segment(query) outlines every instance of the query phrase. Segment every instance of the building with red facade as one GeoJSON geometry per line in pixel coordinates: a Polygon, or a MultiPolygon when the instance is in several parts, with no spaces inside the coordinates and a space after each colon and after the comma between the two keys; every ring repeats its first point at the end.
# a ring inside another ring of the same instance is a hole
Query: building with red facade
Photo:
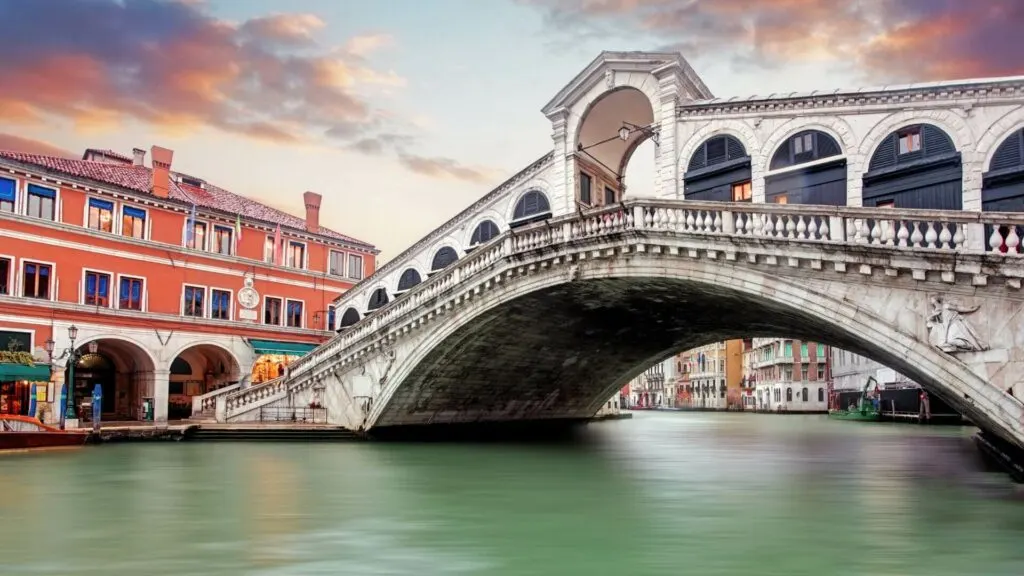
{"type": "Polygon", "coordinates": [[[153,145],[148,163],[145,150],[134,149],[132,157],[93,148],[77,159],[0,151],[0,412],[40,415],[46,422],[56,422],[64,411],[59,404],[65,381],[72,380],[77,417],[98,383],[103,394],[103,419],[136,420],[151,417],[158,423],[191,415],[192,399],[224,386],[241,386],[275,377],[288,362],[328,338],[338,323],[330,303],[355,283],[374,272],[377,250],[371,245],[319,225],[320,194],[304,193],[305,218],[297,217],[172,169],[173,151],[153,145]]]}

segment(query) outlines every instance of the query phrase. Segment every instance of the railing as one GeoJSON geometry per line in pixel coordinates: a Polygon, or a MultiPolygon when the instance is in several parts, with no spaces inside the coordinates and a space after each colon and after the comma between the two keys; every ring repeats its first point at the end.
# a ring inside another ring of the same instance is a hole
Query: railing
{"type": "Polygon", "coordinates": [[[192,397],[192,410],[193,416],[203,412],[213,412],[216,407],[217,397],[232,393],[240,388],[242,384],[238,383],[221,388],[199,396],[192,397]]]}
{"type": "Polygon", "coordinates": [[[259,422],[283,422],[315,424],[326,424],[328,421],[326,408],[296,407],[277,407],[263,406],[259,408],[259,422]]]}
{"type": "MultiPolygon", "coordinates": [[[[228,410],[234,412],[272,397],[278,397],[310,382],[309,373],[330,358],[346,358],[342,353],[364,340],[376,348],[382,344],[371,336],[380,335],[399,318],[412,313],[428,302],[477,276],[500,261],[532,251],[546,249],[563,243],[609,237],[624,233],[671,233],[682,236],[748,238],[752,240],[881,247],[940,253],[972,253],[1017,259],[1021,253],[1016,229],[1024,225],[1024,214],[875,208],[636,199],[578,214],[571,214],[506,232],[409,290],[399,298],[377,310],[289,366],[288,382],[280,379],[243,390],[228,397],[228,410]]],[[[357,353],[366,353],[365,345],[357,353]]]]}

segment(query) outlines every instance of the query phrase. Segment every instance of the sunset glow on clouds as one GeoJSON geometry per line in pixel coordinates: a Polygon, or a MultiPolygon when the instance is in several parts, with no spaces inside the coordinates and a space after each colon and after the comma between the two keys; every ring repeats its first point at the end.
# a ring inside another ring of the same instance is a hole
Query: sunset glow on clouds
{"type": "MultiPolygon", "coordinates": [[[[538,109],[602,50],[678,50],[718,97],[1024,73],[1024,0],[429,0],[287,0],[0,0],[0,83],[0,147],[75,156],[88,146],[121,151],[158,144],[174,148],[176,166],[236,191],[302,213],[301,192],[312,189],[324,194],[324,224],[378,244],[389,258],[551,148],[551,125],[538,109]]],[[[633,163],[625,174],[631,190],[645,189],[632,175],[644,172],[633,163]]]]}

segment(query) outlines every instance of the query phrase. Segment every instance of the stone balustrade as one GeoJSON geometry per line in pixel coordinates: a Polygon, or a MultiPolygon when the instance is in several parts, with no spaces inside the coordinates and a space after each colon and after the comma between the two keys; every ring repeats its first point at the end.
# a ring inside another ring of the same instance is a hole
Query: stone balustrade
{"type": "Polygon", "coordinates": [[[215,410],[218,396],[223,396],[235,392],[241,388],[241,383],[223,387],[199,396],[192,397],[192,412],[194,416],[202,413],[211,413],[215,410]]]}

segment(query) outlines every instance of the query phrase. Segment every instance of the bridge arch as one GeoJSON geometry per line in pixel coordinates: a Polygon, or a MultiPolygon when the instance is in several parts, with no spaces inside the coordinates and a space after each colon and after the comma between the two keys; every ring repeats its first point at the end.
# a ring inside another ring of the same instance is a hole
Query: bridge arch
{"type": "MultiPolygon", "coordinates": [[[[1004,136],[988,157],[983,175],[982,198],[982,211],[1024,211],[1024,125],[1011,132],[1004,136]]],[[[1023,231],[1017,230],[1018,236],[1023,231]]],[[[1005,251],[1005,246],[999,249],[1005,251]]]]}
{"type": "Polygon", "coordinates": [[[685,199],[720,201],[752,201],[752,159],[748,150],[741,140],[732,134],[720,133],[708,137],[693,150],[685,165],[685,171],[681,165],[684,187],[683,194],[685,199]]]}
{"type": "Polygon", "coordinates": [[[963,178],[962,155],[950,134],[935,124],[924,122],[899,125],[884,136],[868,158],[867,169],[863,177],[863,201],[865,205],[907,208],[961,210],[963,206],[963,178]]]}
{"type": "Polygon", "coordinates": [[[978,140],[977,153],[982,163],[983,169],[987,171],[991,170],[992,161],[998,147],[1011,135],[1019,130],[1024,129],[1024,106],[1018,106],[991,123],[984,131],[978,140]]]}
{"type": "Polygon", "coordinates": [[[492,210],[488,210],[476,216],[466,228],[466,235],[464,243],[468,252],[477,246],[486,243],[501,234],[502,228],[502,223],[503,219],[499,217],[497,213],[492,210]]]}
{"type": "Polygon", "coordinates": [[[486,419],[485,413],[500,413],[515,401],[533,402],[532,407],[558,404],[560,417],[588,417],[613,393],[652,364],[683,350],[736,337],[792,337],[840,347],[876,360],[912,378],[990,429],[1000,430],[1009,437],[1021,437],[1022,406],[1011,409],[998,401],[1003,396],[963,363],[937,349],[911,330],[906,308],[927,308],[925,292],[913,292],[914,304],[904,303],[898,316],[886,320],[859,301],[853,289],[835,293],[828,285],[791,280],[744,264],[693,258],[669,258],[647,253],[632,253],[628,258],[580,266],[569,274],[562,266],[505,281],[498,296],[476,298],[463,312],[449,315],[426,331],[415,347],[394,366],[382,395],[371,411],[366,427],[425,423],[417,420],[441,412],[454,423],[461,416],[486,419]],[[530,355],[512,345],[524,330],[531,334],[530,355]],[[514,377],[480,367],[517,365],[514,377]],[[693,309],[707,312],[695,317],[693,309]]]}

